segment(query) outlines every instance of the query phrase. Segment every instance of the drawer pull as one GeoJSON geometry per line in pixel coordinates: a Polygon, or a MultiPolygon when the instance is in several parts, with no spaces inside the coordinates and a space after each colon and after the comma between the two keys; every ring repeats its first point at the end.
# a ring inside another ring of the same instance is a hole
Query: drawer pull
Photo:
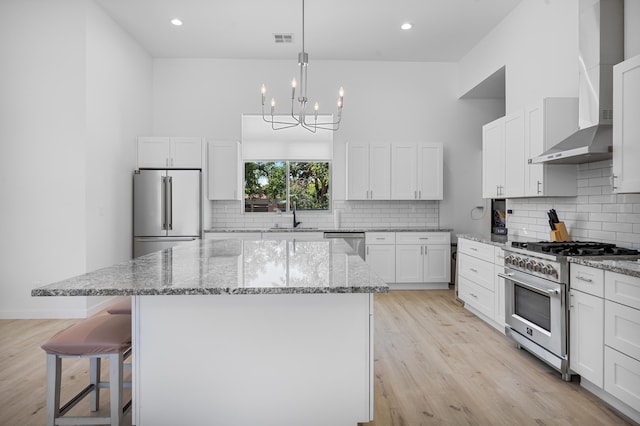
{"type": "Polygon", "coordinates": [[[585,278],[580,276],[576,276],[576,279],[584,282],[591,283],[593,282],[593,280],[588,278],[585,278]]]}
{"type": "Polygon", "coordinates": [[[427,240],[430,238],[426,237],[421,237],[418,239],[423,240],[427,240]]]}
{"type": "Polygon", "coordinates": [[[478,251],[478,249],[474,247],[470,247],[470,250],[474,251],[478,251]]]}
{"type": "Polygon", "coordinates": [[[477,299],[478,297],[478,296],[472,293],[470,293],[470,297],[471,296],[477,299]]]}
{"type": "Polygon", "coordinates": [[[475,273],[479,272],[478,271],[478,270],[474,268],[470,268],[471,271],[475,273]]]}
{"type": "Polygon", "coordinates": [[[381,237],[376,237],[376,240],[384,240],[387,238],[381,237]]]}

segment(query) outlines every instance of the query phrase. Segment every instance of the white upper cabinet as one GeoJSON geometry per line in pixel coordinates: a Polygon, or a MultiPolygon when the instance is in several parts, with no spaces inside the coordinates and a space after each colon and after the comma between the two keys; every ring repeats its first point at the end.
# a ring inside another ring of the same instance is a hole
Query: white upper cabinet
{"type": "Polygon", "coordinates": [[[558,196],[577,196],[577,166],[570,164],[528,164],[528,160],[541,154],[578,130],[578,98],[544,98],[535,105],[525,108],[525,160],[527,164],[525,168],[525,196],[529,197],[558,196]]]}
{"type": "Polygon", "coordinates": [[[391,199],[398,200],[443,200],[443,143],[392,143],[391,148],[391,199]]]}
{"type": "Polygon", "coordinates": [[[504,126],[505,116],[483,126],[482,157],[482,178],[483,198],[495,198],[504,197],[505,177],[505,160],[504,137],[504,126]]]}
{"type": "Polygon", "coordinates": [[[208,141],[207,166],[207,177],[208,181],[207,190],[209,200],[240,200],[243,193],[241,190],[241,177],[239,159],[240,146],[238,142],[208,141]]]}
{"type": "Polygon", "coordinates": [[[138,137],[138,168],[169,168],[202,169],[202,139],[190,137],[138,137]]]}
{"type": "Polygon", "coordinates": [[[640,169],[638,162],[640,155],[640,54],[619,64],[614,66],[613,85],[613,106],[614,110],[613,121],[613,192],[620,193],[640,193],[640,169]]]}
{"type": "Polygon", "coordinates": [[[347,200],[388,200],[390,197],[390,145],[387,143],[379,144],[353,143],[349,142],[347,148],[347,200]]]}
{"type": "Polygon", "coordinates": [[[505,197],[518,197],[524,195],[525,181],[525,151],[524,142],[525,136],[524,111],[519,111],[504,118],[504,123],[505,171],[505,187],[503,192],[505,197]]]}
{"type": "Polygon", "coordinates": [[[578,103],[577,98],[545,98],[536,104],[494,121],[483,126],[483,151],[482,155],[483,167],[483,198],[502,198],[557,196],[573,196],[577,195],[576,165],[552,164],[529,164],[529,159],[538,156],[543,152],[552,147],[577,130],[578,103]]]}

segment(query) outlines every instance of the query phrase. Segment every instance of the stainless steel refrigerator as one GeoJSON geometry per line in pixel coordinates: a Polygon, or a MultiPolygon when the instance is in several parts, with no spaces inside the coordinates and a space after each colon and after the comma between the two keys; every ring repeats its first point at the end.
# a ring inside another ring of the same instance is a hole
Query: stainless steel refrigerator
{"type": "Polygon", "coordinates": [[[184,241],[191,241],[201,237],[201,170],[136,170],[133,179],[134,185],[133,192],[134,196],[133,251],[135,257],[170,247],[184,241]]]}

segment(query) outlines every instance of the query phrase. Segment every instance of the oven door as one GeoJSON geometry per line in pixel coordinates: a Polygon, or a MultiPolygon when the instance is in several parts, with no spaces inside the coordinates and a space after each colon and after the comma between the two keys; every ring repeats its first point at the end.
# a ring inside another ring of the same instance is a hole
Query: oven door
{"type": "Polygon", "coordinates": [[[508,327],[554,354],[564,358],[567,354],[566,308],[566,286],[561,283],[555,283],[548,280],[505,268],[505,273],[498,275],[505,279],[505,320],[508,327]]]}

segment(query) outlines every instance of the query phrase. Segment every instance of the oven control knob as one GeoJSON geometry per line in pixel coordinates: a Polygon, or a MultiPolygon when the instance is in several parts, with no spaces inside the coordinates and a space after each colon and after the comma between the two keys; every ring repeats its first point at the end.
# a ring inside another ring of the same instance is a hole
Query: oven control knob
{"type": "Polygon", "coordinates": [[[544,265],[543,273],[547,275],[552,275],[556,272],[552,265],[546,265],[545,267],[544,265]]]}
{"type": "Polygon", "coordinates": [[[533,270],[534,262],[533,262],[530,260],[526,260],[524,265],[527,270],[533,270]]]}
{"type": "Polygon", "coordinates": [[[520,267],[524,267],[525,263],[525,259],[522,258],[518,258],[518,264],[520,267]]]}
{"type": "Polygon", "coordinates": [[[541,262],[536,262],[534,266],[534,271],[538,272],[542,272],[544,268],[544,264],[541,262]]]}
{"type": "Polygon", "coordinates": [[[510,264],[511,262],[512,256],[510,255],[508,255],[504,257],[504,263],[506,264],[510,264]]]}

